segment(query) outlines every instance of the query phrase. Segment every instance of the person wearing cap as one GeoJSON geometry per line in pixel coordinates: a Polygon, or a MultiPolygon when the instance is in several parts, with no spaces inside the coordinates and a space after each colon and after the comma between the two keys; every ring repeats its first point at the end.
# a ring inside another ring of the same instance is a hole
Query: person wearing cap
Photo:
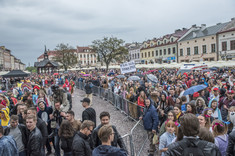
{"type": "Polygon", "coordinates": [[[227,93],[227,97],[224,98],[221,102],[222,106],[221,109],[222,119],[225,121],[227,121],[228,111],[230,107],[235,106],[234,93],[234,91],[232,90],[228,90],[227,93]]]}
{"type": "Polygon", "coordinates": [[[210,96],[210,100],[215,99],[218,101],[219,101],[220,97],[219,92],[219,88],[215,87],[214,89],[213,87],[213,92],[215,93],[211,93],[210,96]]]}
{"type": "Polygon", "coordinates": [[[194,92],[196,93],[193,93],[193,100],[195,100],[200,96],[198,92],[194,92]]]}
{"type": "Polygon", "coordinates": [[[86,120],[88,120],[93,121],[95,125],[94,126],[95,129],[96,125],[96,112],[90,105],[90,99],[88,98],[84,98],[82,101],[81,99],[82,105],[85,109],[82,113],[82,122],[86,120]]]}

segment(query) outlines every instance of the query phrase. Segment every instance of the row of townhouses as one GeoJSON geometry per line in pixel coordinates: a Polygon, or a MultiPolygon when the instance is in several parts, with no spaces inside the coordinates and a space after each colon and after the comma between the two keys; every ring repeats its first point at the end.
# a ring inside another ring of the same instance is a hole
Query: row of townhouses
{"type": "Polygon", "coordinates": [[[197,62],[202,61],[207,61],[230,60],[235,60],[235,18],[232,18],[231,21],[224,23],[218,23],[215,25],[207,27],[206,24],[201,24],[201,26],[193,25],[190,29],[185,28],[179,29],[172,33],[159,38],[154,38],[151,40],[144,41],[143,43],[135,43],[128,45],[129,56],[129,60],[133,60],[137,63],[147,64],[152,63],[190,62],[195,61],[197,62]]]}
{"type": "MultiPolygon", "coordinates": [[[[97,55],[94,50],[90,47],[80,47],[78,45],[76,49],[74,49],[74,53],[77,58],[77,62],[79,62],[73,67],[78,67],[76,68],[83,67],[87,67],[87,68],[91,67],[95,67],[97,62],[97,55]]],[[[47,50],[48,59],[51,60],[53,60],[56,55],[57,52],[55,51],[47,50]]],[[[37,61],[40,62],[44,60],[44,54],[43,54],[37,58],[37,61]]]]}
{"type": "Polygon", "coordinates": [[[17,70],[21,69],[19,70],[25,70],[25,64],[21,62],[21,60],[16,58],[16,57],[11,54],[11,50],[10,50],[6,48],[4,47],[6,46],[0,46],[0,70],[3,71],[17,70]]]}

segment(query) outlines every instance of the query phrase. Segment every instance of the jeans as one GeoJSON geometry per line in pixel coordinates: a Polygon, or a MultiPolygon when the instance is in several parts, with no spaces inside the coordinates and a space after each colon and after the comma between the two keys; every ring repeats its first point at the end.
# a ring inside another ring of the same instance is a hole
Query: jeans
{"type": "Polygon", "coordinates": [[[66,152],[68,153],[64,153],[64,156],[72,156],[72,152],[66,152]]]}
{"type": "Polygon", "coordinates": [[[19,151],[19,156],[26,156],[26,152],[24,151],[20,152],[19,151]]]}
{"type": "Polygon", "coordinates": [[[56,156],[60,156],[60,147],[59,142],[60,144],[60,138],[58,134],[58,129],[55,129],[54,143],[55,151],[56,156]]]}

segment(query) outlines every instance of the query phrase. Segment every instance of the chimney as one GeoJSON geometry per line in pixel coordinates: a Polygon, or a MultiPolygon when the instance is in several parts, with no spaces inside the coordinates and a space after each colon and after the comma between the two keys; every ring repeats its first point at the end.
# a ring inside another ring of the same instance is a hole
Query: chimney
{"type": "Polygon", "coordinates": [[[176,33],[182,31],[180,29],[176,29],[175,32],[176,33]]]}
{"type": "Polygon", "coordinates": [[[196,24],[195,24],[191,26],[194,28],[196,28],[196,24]]]}
{"type": "Polygon", "coordinates": [[[182,28],[182,32],[183,31],[187,30],[187,28],[182,28]]]}
{"type": "Polygon", "coordinates": [[[218,23],[215,25],[220,25],[222,23],[218,23]]]}
{"type": "Polygon", "coordinates": [[[232,19],[231,17],[231,21],[235,20],[234,16],[232,19]]]}

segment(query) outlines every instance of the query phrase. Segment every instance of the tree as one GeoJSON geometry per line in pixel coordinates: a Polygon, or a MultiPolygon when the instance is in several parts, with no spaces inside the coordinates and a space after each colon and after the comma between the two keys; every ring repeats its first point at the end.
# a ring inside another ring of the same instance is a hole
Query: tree
{"type": "Polygon", "coordinates": [[[111,62],[115,60],[116,61],[121,61],[120,58],[128,53],[128,51],[123,45],[125,42],[121,39],[119,39],[115,37],[105,37],[101,40],[95,40],[92,42],[93,44],[92,46],[93,48],[97,53],[100,60],[104,62],[106,65],[106,73],[108,70],[108,68],[111,62]]]}
{"type": "Polygon", "coordinates": [[[54,61],[61,63],[65,71],[67,71],[68,68],[73,66],[78,63],[77,60],[77,56],[75,54],[76,50],[72,47],[67,44],[66,44],[61,43],[56,46],[55,51],[57,51],[56,54],[55,58],[54,56],[54,61]]]}
{"type": "Polygon", "coordinates": [[[37,68],[32,66],[30,66],[25,69],[32,73],[36,73],[37,72],[37,68]]]}

